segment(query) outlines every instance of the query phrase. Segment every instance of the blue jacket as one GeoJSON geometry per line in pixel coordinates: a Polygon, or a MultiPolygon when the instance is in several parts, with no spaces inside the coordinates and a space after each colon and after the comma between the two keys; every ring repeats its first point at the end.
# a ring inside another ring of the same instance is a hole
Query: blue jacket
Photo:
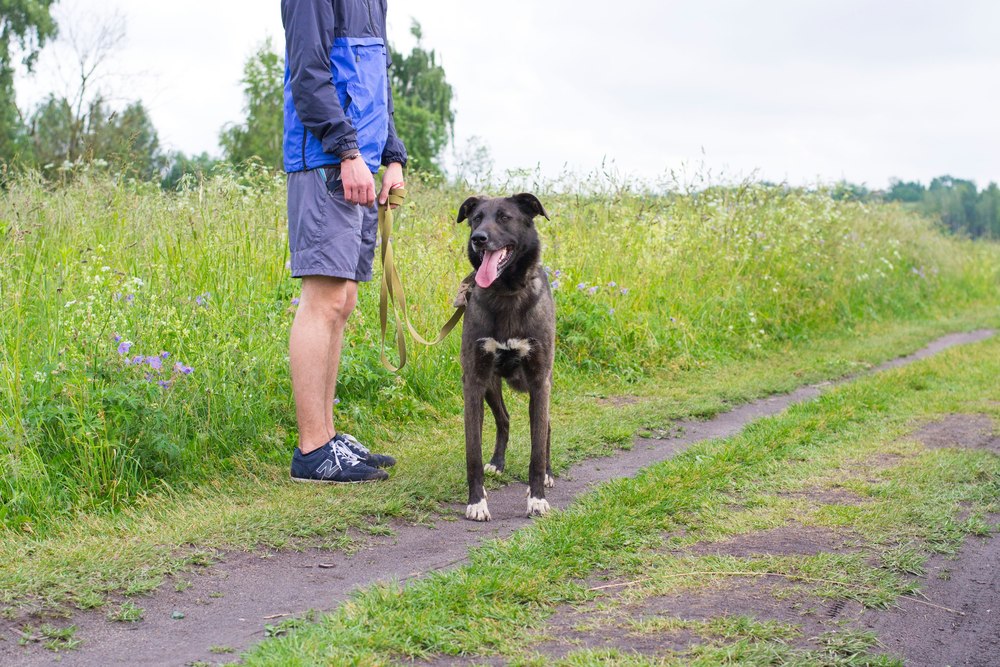
{"type": "Polygon", "coordinates": [[[394,162],[406,163],[407,153],[394,128],[392,98],[388,83],[388,68],[391,63],[386,43],[386,0],[280,0],[286,39],[283,148],[285,171],[294,172],[341,163],[340,155],[358,149],[373,174],[383,164],[394,162]]]}

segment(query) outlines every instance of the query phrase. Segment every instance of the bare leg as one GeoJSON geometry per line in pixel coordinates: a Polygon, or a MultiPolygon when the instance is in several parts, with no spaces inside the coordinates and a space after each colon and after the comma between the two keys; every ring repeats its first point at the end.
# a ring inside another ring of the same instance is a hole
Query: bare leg
{"type": "MultiPolygon", "coordinates": [[[[328,379],[324,396],[327,420],[326,427],[328,439],[333,438],[337,432],[334,425],[333,416],[333,404],[336,394],[336,387],[343,341],[344,327],[341,327],[336,335],[332,337],[329,354],[328,379]]],[[[345,308],[348,315],[352,312],[357,302],[358,284],[353,281],[346,281],[347,297],[345,308]]],[[[347,318],[345,316],[345,327],[347,318]]]]}
{"type": "Polygon", "coordinates": [[[292,383],[299,431],[299,449],[304,455],[322,446],[329,440],[332,427],[332,401],[345,325],[355,303],[357,286],[353,281],[322,276],[308,276],[303,278],[300,302],[291,330],[289,348],[292,383]]]}

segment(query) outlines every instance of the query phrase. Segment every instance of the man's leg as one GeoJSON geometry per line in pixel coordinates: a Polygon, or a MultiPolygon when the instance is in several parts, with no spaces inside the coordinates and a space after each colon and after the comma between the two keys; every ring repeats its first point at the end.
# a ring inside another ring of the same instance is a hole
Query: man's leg
{"type": "Polygon", "coordinates": [[[332,438],[337,434],[333,419],[333,403],[336,393],[336,387],[343,341],[347,318],[353,310],[357,302],[358,283],[354,281],[345,281],[346,294],[344,326],[339,327],[331,338],[329,353],[328,374],[324,399],[326,422],[326,430],[328,438],[332,438]]]}
{"type": "Polygon", "coordinates": [[[333,436],[332,413],[333,395],[346,322],[356,302],[357,283],[345,279],[322,276],[303,277],[300,301],[291,329],[289,351],[292,383],[299,431],[299,449],[304,455],[323,446],[333,436]]]}

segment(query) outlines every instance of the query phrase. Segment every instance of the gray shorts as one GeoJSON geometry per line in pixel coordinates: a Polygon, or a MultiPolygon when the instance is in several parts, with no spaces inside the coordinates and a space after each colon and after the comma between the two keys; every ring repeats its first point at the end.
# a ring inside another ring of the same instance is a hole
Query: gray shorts
{"type": "Polygon", "coordinates": [[[377,206],[367,207],[346,203],[340,177],[339,165],[288,174],[287,190],[288,202],[288,229],[292,276],[298,278],[315,275],[344,278],[360,282],[370,281],[377,237],[377,206]],[[332,187],[328,189],[327,178],[332,187]]]}

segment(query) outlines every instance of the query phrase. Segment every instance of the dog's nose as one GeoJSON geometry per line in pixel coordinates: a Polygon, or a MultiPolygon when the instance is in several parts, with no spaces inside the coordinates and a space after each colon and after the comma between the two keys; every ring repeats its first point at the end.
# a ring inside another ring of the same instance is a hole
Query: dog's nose
{"type": "Polygon", "coordinates": [[[473,245],[478,247],[482,246],[486,244],[488,240],[488,236],[486,232],[482,230],[475,230],[471,235],[470,239],[473,245]]]}

